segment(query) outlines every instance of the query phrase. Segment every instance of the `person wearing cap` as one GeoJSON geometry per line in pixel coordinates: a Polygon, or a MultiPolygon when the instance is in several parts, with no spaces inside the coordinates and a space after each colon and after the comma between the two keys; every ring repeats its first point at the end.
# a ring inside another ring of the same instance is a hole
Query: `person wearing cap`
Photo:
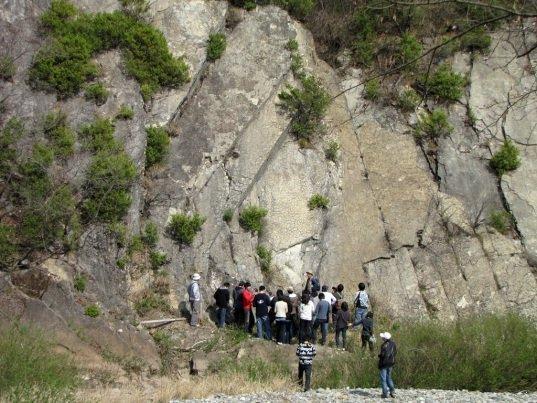
{"type": "Polygon", "coordinates": [[[199,317],[201,309],[201,295],[200,288],[198,283],[201,277],[198,273],[194,273],[191,278],[192,280],[190,284],[187,289],[188,293],[191,310],[191,316],[190,325],[194,327],[199,326],[199,317]]]}
{"type": "Polygon", "coordinates": [[[382,391],[382,398],[387,398],[389,393],[390,397],[395,398],[395,387],[391,376],[393,367],[395,363],[396,351],[396,345],[392,338],[391,334],[388,331],[380,334],[380,337],[383,341],[378,358],[379,356],[379,362],[378,367],[380,371],[380,380],[382,391]]]}

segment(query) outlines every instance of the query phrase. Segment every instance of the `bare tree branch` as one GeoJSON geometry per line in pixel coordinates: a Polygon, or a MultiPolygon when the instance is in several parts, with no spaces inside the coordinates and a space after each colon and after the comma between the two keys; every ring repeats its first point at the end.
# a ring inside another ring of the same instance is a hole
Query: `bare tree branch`
{"type": "Polygon", "coordinates": [[[349,91],[361,86],[370,81],[396,73],[424,58],[430,54],[434,54],[437,50],[446,45],[469,33],[482,26],[498,21],[504,20],[511,16],[510,14],[506,14],[478,23],[454,36],[437,45],[430,48],[419,56],[407,62],[381,73],[379,73],[368,78],[355,85],[341,91],[331,98],[334,99],[344,94],[349,91]]]}

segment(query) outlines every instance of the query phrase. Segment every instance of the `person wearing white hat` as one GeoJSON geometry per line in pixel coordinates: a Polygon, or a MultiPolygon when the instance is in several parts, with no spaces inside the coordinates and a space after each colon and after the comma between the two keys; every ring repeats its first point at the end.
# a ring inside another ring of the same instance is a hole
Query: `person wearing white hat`
{"type": "Polygon", "coordinates": [[[190,325],[194,327],[199,326],[198,321],[199,323],[199,318],[201,307],[201,295],[200,288],[198,282],[201,278],[201,277],[198,273],[194,273],[191,277],[192,281],[188,287],[188,293],[191,310],[191,316],[190,325]]]}
{"type": "Polygon", "coordinates": [[[378,358],[379,356],[379,362],[378,367],[380,371],[380,380],[382,391],[382,398],[387,398],[389,393],[390,397],[395,398],[395,387],[391,376],[393,367],[395,363],[396,351],[396,345],[392,338],[391,334],[388,332],[380,333],[380,337],[383,341],[378,358]]]}

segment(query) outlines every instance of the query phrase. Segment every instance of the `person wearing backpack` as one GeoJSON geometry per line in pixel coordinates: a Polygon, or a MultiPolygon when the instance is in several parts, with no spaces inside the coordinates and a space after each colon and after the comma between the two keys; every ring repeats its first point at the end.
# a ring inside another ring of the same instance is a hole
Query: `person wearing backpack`
{"type": "Polygon", "coordinates": [[[356,295],[354,300],[355,310],[355,316],[353,324],[353,329],[362,324],[365,317],[368,311],[369,305],[369,298],[367,292],[365,291],[366,285],[362,282],[358,284],[359,290],[356,295]]]}
{"type": "Polygon", "coordinates": [[[392,378],[392,370],[395,363],[395,359],[397,350],[395,342],[391,339],[392,335],[389,332],[379,333],[383,342],[378,356],[379,360],[378,366],[380,374],[380,382],[382,390],[382,398],[387,398],[389,393],[390,397],[395,398],[395,387],[392,378]]]}
{"type": "Polygon", "coordinates": [[[201,277],[198,273],[194,273],[191,278],[192,280],[187,289],[191,310],[191,314],[190,325],[193,327],[199,327],[199,319],[201,308],[201,296],[200,287],[198,283],[201,277]]]}

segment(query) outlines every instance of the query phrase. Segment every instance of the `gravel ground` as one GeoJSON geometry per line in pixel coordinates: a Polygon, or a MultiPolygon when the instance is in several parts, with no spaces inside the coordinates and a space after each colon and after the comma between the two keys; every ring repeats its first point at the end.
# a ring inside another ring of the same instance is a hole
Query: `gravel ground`
{"type": "Polygon", "coordinates": [[[270,392],[253,395],[224,396],[216,395],[209,398],[197,400],[188,400],[188,402],[284,402],[349,402],[362,401],[369,402],[397,400],[408,402],[513,402],[537,402],[537,393],[487,393],[463,391],[430,390],[414,389],[397,390],[395,399],[380,399],[380,389],[350,389],[336,390],[320,389],[302,393],[296,393],[270,392]]]}

